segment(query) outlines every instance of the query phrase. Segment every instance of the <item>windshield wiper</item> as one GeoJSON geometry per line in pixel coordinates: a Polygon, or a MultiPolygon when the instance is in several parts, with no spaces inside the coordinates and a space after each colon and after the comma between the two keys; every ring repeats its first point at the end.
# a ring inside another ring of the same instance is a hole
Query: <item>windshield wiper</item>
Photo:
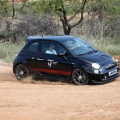
{"type": "Polygon", "coordinates": [[[91,54],[95,52],[97,52],[97,50],[92,50],[90,51],[89,51],[85,54],[91,54]]]}
{"type": "Polygon", "coordinates": [[[92,50],[87,52],[82,54],[78,54],[78,55],[82,55],[91,54],[98,51],[99,50],[92,50]]]}

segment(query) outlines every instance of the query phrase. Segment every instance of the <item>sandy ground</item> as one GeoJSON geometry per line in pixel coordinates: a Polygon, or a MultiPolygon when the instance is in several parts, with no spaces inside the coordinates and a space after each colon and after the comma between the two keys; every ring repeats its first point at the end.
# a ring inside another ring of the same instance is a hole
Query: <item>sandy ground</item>
{"type": "Polygon", "coordinates": [[[100,85],[93,85],[77,86],[69,83],[42,81],[34,81],[29,78],[23,82],[17,81],[14,76],[12,72],[12,65],[0,62],[0,120],[120,120],[120,78],[119,78],[112,82],[106,84],[100,85]]]}

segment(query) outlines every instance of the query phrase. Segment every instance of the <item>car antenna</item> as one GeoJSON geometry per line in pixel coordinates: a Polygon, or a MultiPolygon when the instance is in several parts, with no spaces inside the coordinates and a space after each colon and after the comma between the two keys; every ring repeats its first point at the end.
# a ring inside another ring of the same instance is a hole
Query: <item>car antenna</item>
{"type": "Polygon", "coordinates": [[[43,37],[43,33],[41,31],[42,39],[43,37]]]}

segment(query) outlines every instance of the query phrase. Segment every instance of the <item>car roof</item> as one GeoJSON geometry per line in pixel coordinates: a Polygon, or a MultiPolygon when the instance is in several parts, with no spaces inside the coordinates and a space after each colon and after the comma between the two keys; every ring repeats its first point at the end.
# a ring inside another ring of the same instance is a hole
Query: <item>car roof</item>
{"type": "Polygon", "coordinates": [[[62,35],[64,36],[31,36],[27,38],[27,42],[33,40],[48,40],[59,41],[60,42],[68,40],[78,38],[74,36],[62,35]]]}

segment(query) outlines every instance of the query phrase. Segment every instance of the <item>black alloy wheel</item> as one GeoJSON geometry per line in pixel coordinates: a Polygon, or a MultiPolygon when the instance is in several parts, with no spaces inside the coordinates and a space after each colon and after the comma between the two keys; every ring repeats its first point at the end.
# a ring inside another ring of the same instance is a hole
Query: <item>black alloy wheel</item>
{"type": "Polygon", "coordinates": [[[15,75],[18,80],[22,80],[28,77],[29,75],[29,71],[27,67],[24,65],[20,64],[16,66],[15,71],[15,75]]]}
{"type": "Polygon", "coordinates": [[[87,73],[84,71],[80,69],[77,69],[73,71],[72,76],[72,80],[74,84],[79,85],[85,85],[89,83],[89,79],[87,73]]]}

